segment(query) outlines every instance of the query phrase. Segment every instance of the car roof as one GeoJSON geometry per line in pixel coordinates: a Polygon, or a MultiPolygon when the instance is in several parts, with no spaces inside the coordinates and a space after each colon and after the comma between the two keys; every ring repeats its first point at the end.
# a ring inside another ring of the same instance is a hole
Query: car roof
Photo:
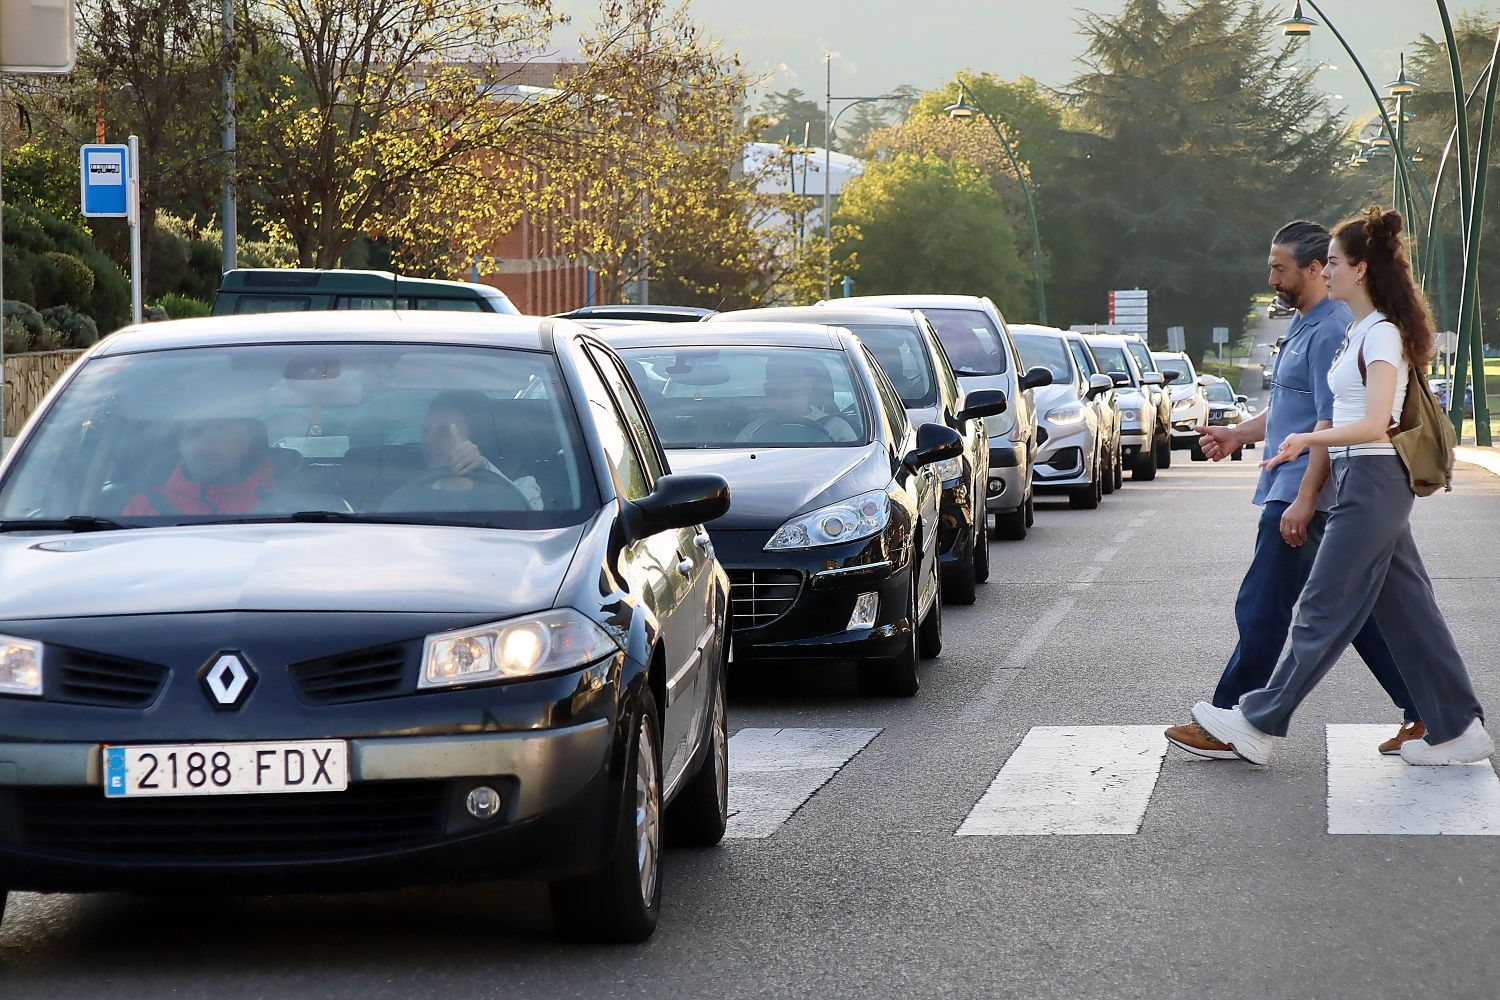
{"type": "Polygon", "coordinates": [[[1112,334],[1102,334],[1084,333],[1085,339],[1107,343],[1123,348],[1125,339],[1122,335],[1112,334]]]}
{"type": "Polygon", "coordinates": [[[384,271],[351,269],[269,268],[239,268],[224,273],[219,291],[230,292],[249,292],[338,291],[368,294],[432,291],[450,291],[472,297],[500,294],[498,289],[479,283],[441,279],[410,277],[384,271]]]}
{"type": "Polygon", "coordinates": [[[338,310],[210,317],[151,323],[128,327],[110,335],[94,349],[97,356],[198,347],[277,343],[426,343],[465,346],[495,346],[533,350],[549,350],[550,329],[584,335],[586,329],[567,320],[492,313],[462,313],[439,311],[338,310]]]}
{"type": "Polygon", "coordinates": [[[982,307],[985,301],[982,297],[970,295],[913,293],[905,294],[855,296],[844,299],[828,299],[819,303],[820,308],[837,307],[841,302],[853,305],[877,305],[900,308],[982,307]]]}
{"type": "Polygon", "coordinates": [[[767,322],[812,324],[821,326],[866,323],[886,323],[897,322],[915,326],[914,309],[870,306],[844,306],[835,304],[827,306],[796,306],[772,307],[719,313],[705,320],[717,327],[726,322],[753,322],[758,320],[767,322]]]}
{"type": "Polygon", "coordinates": [[[666,346],[770,346],[815,349],[847,349],[847,343],[852,334],[842,328],[823,324],[733,321],[714,321],[688,327],[681,324],[644,324],[633,326],[602,329],[597,334],[618,349],[666,346]]]}
{"type": "Polygon", "coordinates": [[[1026,334],[1051,336],[1066,339],[1070,332],[1054,327],[1031,324],[1010,324],[1009,329],[1013,335],[1026,334]]]}
{"type": "Polygon", "coordinates": [[[695,322],[716,313],[712,309],[682,306],[617,304],[587,306],[557,315],[561,318],[576,319],[605,319],[650,322],[695,322]]]}

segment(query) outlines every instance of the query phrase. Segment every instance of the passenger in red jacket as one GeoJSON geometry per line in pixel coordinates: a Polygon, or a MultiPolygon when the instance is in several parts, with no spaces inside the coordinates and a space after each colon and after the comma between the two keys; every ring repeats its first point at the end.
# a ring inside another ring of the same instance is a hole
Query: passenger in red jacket
{"type": "Polygon", "coordinates": [[[235,418],[188,421],[181,430],[179,442],[181,462],[165,484],[134,497],[122,512],[124,516],[246,514],[258,508],[277,488],[274,471],[268,459],[263,427],[259,421],[235,418]]]}

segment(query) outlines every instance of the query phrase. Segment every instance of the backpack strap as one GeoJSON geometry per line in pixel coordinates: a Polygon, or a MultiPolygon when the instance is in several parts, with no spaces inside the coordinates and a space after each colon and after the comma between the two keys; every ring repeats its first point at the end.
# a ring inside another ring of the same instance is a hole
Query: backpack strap
{"type": "Polygon", "coordinates": [[[1362,337],[1357,357],[1357,361],[1362,383],[1367,386],[1367,366],[1364,354],[1364,341],[1362,337]]]}

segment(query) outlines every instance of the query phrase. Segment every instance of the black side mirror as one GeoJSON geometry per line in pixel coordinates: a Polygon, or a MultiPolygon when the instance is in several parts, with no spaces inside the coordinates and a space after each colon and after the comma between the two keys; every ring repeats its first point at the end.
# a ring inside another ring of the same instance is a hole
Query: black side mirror
{"type": "Polygon", "coordinates": [[[1085,395],[1085,400],[1091,400],[1115,387],[1115,381],[1107,375],[1097,373],[1089,376],[1088,389],[1085,395]]]}
{"type": "Polygon", "coordinates": [[[961,456],[963,452],[963,439],[955,429],[936,423],[924,423],[917,428],[916,437],[916,447],[904,457],[903,462],[908,468],[915,470],[925,466],[961,456]]]}
{"type": "Polygon", "coordinates": [[[1171,384],[1183,378],[1181,370],[1171,369],[1163,369],[1161,373],[1164,379],[1164,384],[1171,384]]]}
{"type": "Polygon", "coordinates": [[[1235,397],[1237,403],[1247,403],[1249,398],[1245,395],[1240,394],[1235,397]]]}
{"type": "Polygon", "coordinates": [[[651,494],[631,503],[631,528],[635,537],[642,538],[664,531],[688,527],[712,521],[726,514],[730,508],[730,488],[724,477],[708,474],[675,474],[662,477],[651,494]]]}
{"type": "Polygon", "coordinates": [[[967,393],[964,402],[964,407],[958,416],[961,421],[1003,414],[1008,408],[1008,400],[1004,391],[996,389],[982,389],[967,393]]]}
{"type": "Polygon", "coordinates": [[[1130,377],[1128,373],[1115,371],[1110,373],[1115,387],[1129,387],[1132,385],[1130,377]]]}
{"type": "Polygon", "coordinates": [[[1037,366],[1027,370],[1020,383],[1022,390],[1028,390],[1048,386],[1054,383],[1053,374],[1049,368],[1037,366]]]}

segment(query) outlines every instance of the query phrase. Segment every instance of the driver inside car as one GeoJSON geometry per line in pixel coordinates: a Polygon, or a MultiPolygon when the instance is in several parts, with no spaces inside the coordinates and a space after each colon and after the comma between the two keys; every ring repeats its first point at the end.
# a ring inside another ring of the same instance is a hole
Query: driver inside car
{"type": "Polygon", "coordinates": [[[430,403],[424,419],[422,449],[427,472],[393,494],[382,506],[387,510],[413,509],[426,510],[442,505],[441,494],[479,491],[485,494],[481,505],[505,509],[542,509],[543,501],[535,479],[529,476],[514,480],[502,473],[472,440],[473,429],[485,426],[485,412],[490,400],[481,393],[472,391],[451,391],[440,394],[430,403]]]}
{"type": "Polygon", "coordinates": [[[780,439],[785,432],[767,428],[784,428],[790,425],[812,425],[830,442],[857,442],[858,435],[852,426],[839,415],[833,397],[833,382],[827,368],[817,360],[798,357],[772,356],[767,363],[763,392],[767,411],[753,420],[740,431],[735,440],[741,442],[754,442],[764,439],[780,439]]]}
{"type": "Polygon", "coordinates": [[[276,476],[269,457],[264,425],[257,419],[238,417],[211,417],[184,421],[178,432],[179,463],[166,483],[133,497],[122,512],[123,516],[245,514],[253,512],[277,490],[276,476]]]}

